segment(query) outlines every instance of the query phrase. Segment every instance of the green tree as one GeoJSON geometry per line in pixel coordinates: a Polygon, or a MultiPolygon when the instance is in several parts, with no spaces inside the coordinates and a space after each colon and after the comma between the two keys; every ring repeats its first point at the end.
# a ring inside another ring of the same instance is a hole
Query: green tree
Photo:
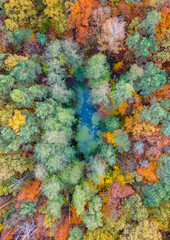
{"type": "Polygon", "coordinates": [[[101,120],[100,122],[100,126],[101,130],[106,132],[109,131],[113,131],[120,128],[121,127],[121,123],[117,117],[115,116],[109,116],[111,117],[107,117],[101,120]]]}
{"type": "Polygon", "coordinates": [[[85,213],[81,216],[83,217],[83,221],[88,229],[93,231],[94,230],[97,228],[102,226],[102,218],[103,214],[101,213],[102,205],[102,201],[100,197],[98,196],[94,196],[91,201],[90,203],[89,210],[90,211],[85,211],[85,213]]]}
{"type": "Polygon", "coordinates": [[[156,11],[151,11],[153,12],[147,12],[146,15],[147,13],[146,19],[139,24],[139,25],[141,29],[143,34],[146,35],[150,34],[150,35],[152,34],[153,36],[156,32],[156,30],[155,30],[158,23],[161,19],[161,13],[160,13],[156,11]]]}
{"type": "Polygon", "coordinates": [[[83,240],[83,233],[81,229],[77,226],[73,228],[72,228],[69,233],[69,235],[70,235],[68,240],[83,240]]]}
{"type": "Polygon", "coordinates": [[[47,201],[47,209],[46,209],[48,213],[49,213],[54,217],[57,219],[59,219],[61,215],[61,207],[63,206],[64,202],[64,198],[62,194],[58,194],[60,195],[56,195],[54,199],[50,200],[47,201]]]}
{"type": "Polygon", "coordinates": [[[130,196],[130,198],[124,200],[125,208],[128,213],[129,218],[135,221],[139,221],[138,222],[142,220],[147,219],[147,218],[149,215],[146,207],[143,205],[141,197],[137,194],[130,196]]]}
{"type": "Polygon", "coordinates": [[[151,105],[150,108],[143,111],[141,117],[141,121],[147,121],[155,125],[155,126],[162,122],[162,121],[167,119],[168,113],[169,112],[166,112],[156,100],[156,97],[154,97],[152,103],[151,101],[151,105]]]}
{"type": "Polygon", "coordinates": [[[131,35],[126,39],[126,43],[128,46],[128,48],[134,51],[136,59],[141,63],[146,62],[147,62],[147,58],[152,56],[152,52],[153,54],[158,48],[156,46],[156,41],[155,39],[151,34],[148,38],[144,37],[137,31],[134,36],[132,35],[131,35]]]}
{"type": "Polygon", "coordinates": [[[170,163],[169,165],[170,160],[170,156],[165,154],[162,154],[160,158],[161,162],[161,164],[158,169],[157,172],[158,177],[161,181],[162,183],[169,184],[170,186],[170,163]]]}
{"type": "Polygon", "coordinates": [[[88,61],[86,71],[87,78],[89,79],[89,83],[90,87],[97,87],[102,84],[104,80],[105,81],[109,82],[110,78],[110,75],[109,66],[107,62],[106,57],[105,55],[99,53],[91,57],[88,61]]]}
{"type": "Polygon", "coordinates": [[[59,193],[62,188],[62,184],[60,180],[54,175],[51,177],[46,179],[44,183],[42,185],[42,191],[44,192],[45,196],[49,197],[47,198],[51,200],[52,200],[56,198],[57,197],[59,193]]]}
{"type": "Polygon", "coordinates": [[[36,208],[35,208],[37,204],[37,202],[26,202],[22,201],[21,208],[21,213],[22,215],[26,215],[31,216],[35,211],[36,213],[36,208]]]}
{"type": "Polygon", "coordinates": [[[163,201],[168,199],[169,197],[170,190],[170,186],[159,182],[155,182],[152,186],[146,186],[142,187],[142,195],[144,199],[144,204],[147,206],[159,206],[159,204],[163,201]]]}
{"type": "Polygon", "coordinates": [[[47,38],[45,34],[38,32],[36,34],[36,38],[39,43],[43,46],[46,44],[47,38]]]}

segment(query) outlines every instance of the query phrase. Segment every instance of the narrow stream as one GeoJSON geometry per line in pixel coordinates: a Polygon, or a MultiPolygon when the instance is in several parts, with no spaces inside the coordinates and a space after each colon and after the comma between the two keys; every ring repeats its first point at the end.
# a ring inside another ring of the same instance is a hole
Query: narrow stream
{"type": "Polygon", "coordinates": [[[89,90],[85,84],[77,84],[72,87],[77,91],[78,100],[76,112],[79,116],[80,121],[78,125],[78,131],[76,137],[76,141],[78,142],[79,152],[84,153],[85,157],[87,157],[94,152],[98,145],[98,136],[100,133],[99,127],[99,123],[100,117],[97,111],[94,109],[90,100],[89,90]]]}

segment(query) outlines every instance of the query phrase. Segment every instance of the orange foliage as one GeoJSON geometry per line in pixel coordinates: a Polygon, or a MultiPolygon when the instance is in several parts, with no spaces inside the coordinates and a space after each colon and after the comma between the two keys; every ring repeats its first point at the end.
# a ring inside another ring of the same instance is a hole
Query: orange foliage
{"type": "Polygon", "coordinates": [[[148,181],[145,181],[146,179],[147,180],[154,183],[160,180],[157,177],[157,173],[156,175],[157,169],[157,167],[155,162],[150,162],[147,166],[143,167],[137,167],[137,170],[140,176],[141,175],[144,179],[144,181],[146,182],[148,181]]]}
{"type": "Polygon", "coordinates": [[[124,102],[120,105],[118,109],[121,114],[124,115],[126,112],[126,108],[130,107],[128,106],[130,105],[126,102],[128,101],[124,102]]]}
{"type": "MultiPolygon", "coordinates": [[[[17,201],[21,202],[22,201],[28,202],[35,201],[37,202],[38,200],[38,198],[40,194],[40,187],[41,181],[37,180],[33,180],[31,181],[27,181],[24,185],[20,193],[19,193],[17,197],[17,201]]],[[[20,203],[19,204],[20,206],[20,203]]]]}
{"type": "Polygon", "coordinates": [[[113,70],[116,72],[121,71],[119,70],[123,69],[124,65],[123,60],[120,61],[114,64],[113,70]]]}
{"type": "Polygon", "coordinates": [[[167,30],[169,29],[170,17],[170,7],[166,6],[164,7],[160,10],[161,16],[161,20],[158,25],[156,29],[156,35],[158,38],[165,39],[167,37],[166,34],[167,30]]]}
{"type": "Polygon", "coordinates": [[[17,231],[17,227],[12,228],[14,229],[10,228],[5,228],[3,231],[2,229],[1,240],[10,240],[14,239],[13,236],[13,234],[17,231]]]}
{"type": "Polygon", "coordinates": [[[160,97],[161,98],[165,99],[166,98],[170,99],[170,86],[169,84],[165,84],[162,89],[156,90],[155,92],[151,93],[149,97],[149,101],[152,102],[153,99],[156,95],[157,101],[160,97]]]}
{"type": "Polygon", "coordinates": [[[71,12],[69,16],[68,15],[68,20],[69,28],[72,30],[76,29],[76,39],[78,43],[84,43],[88,35],[89,29],[89,20],[90,16],[93,11],[99,4],[100,3],[96,0],[79,0],[81,1],[77,1],[71,8],[71,12]]]}
{"type": "Polygon", "coordinates": [[[72,205],[70,211],[71,209],[71,215],[70,220],[68,216],[63,220],[61,220],[61,224],[60,222],[59,226],[56,231],[54,237],[55,240],[68,240],[69,236],[69,233],[70,229],[74,227],[74,225],[78,225],[83,222],[82,221],[80,217],[80,216],[77,215],[76,210],[74,205],[72,205]]]}

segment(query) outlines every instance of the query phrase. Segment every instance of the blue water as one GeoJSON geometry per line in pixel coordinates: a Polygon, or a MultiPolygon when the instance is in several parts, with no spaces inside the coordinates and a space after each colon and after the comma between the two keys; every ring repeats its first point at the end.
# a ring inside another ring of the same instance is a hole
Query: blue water
{"type": "Polygon", "coordinates": [[[76,90],[78,98],[77,107],[76,111],[79,116],[80,121],[78,125],[78,131],[76,137],[76,141],[78,142],[79,152],[80,152],[84,153],[86,157],[90,155],[90,154],[94,152],[98,145],[98,136],[100,133],[99,126],[99,122],[100,118],[99,115],[95,109],[94,109],[90,100],[90,97],[88,89],[85,85],[80,85],[74,85],[74,89],[76,90]]]}

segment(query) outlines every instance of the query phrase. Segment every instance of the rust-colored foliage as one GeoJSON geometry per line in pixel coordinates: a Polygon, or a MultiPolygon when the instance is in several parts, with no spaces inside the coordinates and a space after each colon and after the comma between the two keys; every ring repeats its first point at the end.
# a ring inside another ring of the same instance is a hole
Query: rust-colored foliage
{"type": "Polygon", "coordinates": [[[12,228],[5,228],[3,231],[2,229],[1,240],[12,240],[13,238],[13,234],[16,232],[17,228],[16,226],[12,228]]]}
{"type": "Polygon", "coordinates": [[[121,2],[113,7],[112,9],[114,17],[115,16],[121,16],[125,18],[123,19],[127,22],[129,22],[133,19],[138,16],[139,17],[143,17],[143,19],[145,15],[144,13],[143,6],[141,5],[135,4],[137,5],[133,5],[124,1],[121,2]]]}
{"type": "Polygon", "coordinates": [[[60,221],[59,225],[55,233],[54,238],[56,240],[68,240],[69,236],[69,232],[71,228],[72,228],[76,225],[78,225],[83,222],[82,221],[80,217],[80,216],[77,215],[76,210],[74,205],[72,205],[70,209],[71,211],[71,215],[69,219],[69,216],[63,217],[60,221]]]}
{"type": "Polygon", "coordinates": [[[37,230],[34,235],[34,240],[45,240],[50,239],[50,235],[49,230],[46,226],[43,225],[44,216],[43,214],[40,214],[36,215],[36,220],[37,230]]]}
{"type": "Polygon", "coordinates": [[[166,34],[167,30],[169,29],[170,17],[170,7],[167,5],[160,10],[161,16],[161,20],[157,26],[156,30],[156,34],[157,38],[165,39],[167,37],[166,34]]]}
{"type": "Polygon", "coordinates": [[[19,193],[17,197],[17,201],[20,203],[22,201],[28,202],[35,201],[37,202],[38,200],[38,198],[40,194],[40,187],[41,181],[37,180],[32,180],[34,181],[27,181],[24,185],[20,193],[19,193]]]}
{"type": "Polygon", "coordinates": [[[157,164],[154,162],[150,162],[149,164],[144,167],[139,167],[138,165],[137,169],[138,173],[143,177],[145,182],[150,181],[148,182],[152,182],[154,183],[160,180],[157,177],[156,170],[157,172],[157,164]],[[147,181],[145,181],[146,179],[147,181]]]}
{"type": "Polygon", "coordinates": [[[112,182],[114,183],[111,183],[108,190],[102,197],[104,201],[103,209],[104,217],[106,217],[108,216],[112,218],[117,220],[120,216],[122,214],[121,203],[121,199],[122,199],[133,194],[134,192],[134,191],[131,186],[126,185],[122,185],[120,182],[116,181],[112,182]]]}
{"type": "Polygon", "coordinates": [[[89,29],[89,20],[90,16],[93,11],[99,4],[100,3],[96,0],[79,0],[81,1],[77,1],[71,8],[71,12],[68,18],[68,20],[69,28],[72,30],[76,30],[76,39],[78,43],[84,43],[88,35],[89,29]]]}

